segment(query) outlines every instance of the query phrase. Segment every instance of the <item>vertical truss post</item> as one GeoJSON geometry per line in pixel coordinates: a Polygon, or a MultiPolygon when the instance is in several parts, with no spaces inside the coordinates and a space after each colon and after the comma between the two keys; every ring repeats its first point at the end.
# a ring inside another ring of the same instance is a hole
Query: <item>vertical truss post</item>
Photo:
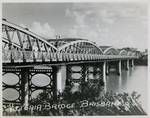
{"type": "Polygon", "coordinates": [[[29,36],[28,34],[27,36],[28,41],[30,48],[29,46],[30,52],[32,50],[32,46],[30,37],[29,36]]]}
{"type": "Polygon", "coordinates": [[[12,43],[9,32],[8,31],[5,25],[5,29],[6,33],[9,43],[9,50],[11,50],[12,43]]]}
{"type": "Polygon", "coordinates": [[[38,50],[39,51],[41,51],[39,44],[39,43],[38,39],[35,39],[37,44],[38,50]]]}
{"type": "Polygon", "coordinates": [[[22,42],[20,34],[18,30],[17,29],[17,34],[20,44],[21,48],[23,48],[23,42],[22,42]]]}

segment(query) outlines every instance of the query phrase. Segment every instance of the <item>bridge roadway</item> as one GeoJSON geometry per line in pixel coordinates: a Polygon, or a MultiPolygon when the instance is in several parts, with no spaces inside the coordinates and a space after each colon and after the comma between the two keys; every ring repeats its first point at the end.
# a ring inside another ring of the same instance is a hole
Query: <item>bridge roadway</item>
{"type": "Polygon", "coordinates": [[[2,31],[3,35],[2,42],[2,52],[3,74],[3,104],[7,105],[8,103],[12,103],[16,104],[16,103],[27,106],[29,105],[32,98],[32,94],[36,91],[40,90],[47,91],[51,98],[51,99],[55,99],[59,90],[59,92],[63,92],[66,86],[78,84],[80,86],[82,83],[87,82],[93,83],[97,82],[101,82],[105,83],[101,86],[105,86],[106,80],[106,75],[108,75],[112,67],[116,69],[116,74],[121,75],[121,69],[126,69],[127,71],[130,67],[134,67],[134,59],[138,58],[136,51],[132,50],[128,51],[123,49],[119,50],[112,47],[102,48],[95,43],[87,40],[79,39],[62,39],[48,40],[33,33],[26,28],[24,28],[7,21],[6,19],[3,19],[2,24],[2,31]],[[39,85],[33,82],[36,78],[39,83],[45,79],[49,82],[45,85],[39,85]],[[12,90],[17,94],[13,99],[7,96],[11,95],[12,90]],[[6,80],[10,80],[11,78],[12,83],[8,83],[6,80]],[[15,83],[13,82],[18,81],[15,83]]]}
{"type": "Polygon", "coordinates": [[[54,53],[44,52],[26,51],[11,50],[7,51],[8,50],[3,50],[3,64],[11,65],[12,64],[31,64],[42,64],[48,64],[46,63],[52,64],[57,63],[55,64],[64,63],[89,63],[97,61],[109,61],[124,60],[131,59],[135,59],[138,58],[134,56],[118,55],[108,55],[90,54],[82,54],[64,53],[60,53],[58,52],[54,53]]]}

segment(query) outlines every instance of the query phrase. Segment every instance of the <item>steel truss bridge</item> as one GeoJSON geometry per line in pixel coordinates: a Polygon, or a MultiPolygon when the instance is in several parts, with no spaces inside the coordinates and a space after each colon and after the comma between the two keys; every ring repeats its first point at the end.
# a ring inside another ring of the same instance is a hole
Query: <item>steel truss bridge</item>
{"type": "Polygon", "coordinates": [[[135,51],[131,51],[116,49],[112,47],[102,47],[91,41],[84,39],[67,38],[57,39],[46,39],[30,31],[29,29],[21,27],[17,25],[7,21],[6,19],[2,19],[2,52],[3,74],[3,104],[13,103],[18,104],[23,104],[28,105],[32,97],[32,93],[38,90],[46,90],[53,100],[57,95],[57,91],[63,91],[68,82],[72,84],[77,83],[80,85],[83,82],[87,81],[93,83],[99,81],[103,81],[105,84],[105,78],[109,73],[109,69],[112,67],[116,68],[117,75],[121,75],[121,68],[128,70],[130,66],[134,66],[134,59],[138,58],[135,51]],[[47,84],[41,85],[37,81],[43,81],[44,78],[47,82],[47,84]],[[9,94],[11,95],[12,92],[16,93],[14,97],[10,97],[9,94]],[[37,83],[33,82],[36,81],[37,83]]]}

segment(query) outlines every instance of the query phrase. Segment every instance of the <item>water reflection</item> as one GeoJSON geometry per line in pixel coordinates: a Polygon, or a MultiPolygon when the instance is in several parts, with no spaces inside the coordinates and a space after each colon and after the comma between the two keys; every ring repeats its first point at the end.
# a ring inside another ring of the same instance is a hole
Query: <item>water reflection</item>
{"type": "Polygon", "coordinates": [[[138,92],[138,94],[141,94],[141,98],[140,99],[143,106],[146,111],[147,107],[147,93],[146,95],[147,91],[147,77],[148,79],[147,74],[147,67],[145,66],[136,66],[138,67],[130,68],[127,72],[126,70],[122,70],[122,72],[120,76],[119,76],[114,73],[110,73],[109,76],[106,77],[106,85],[107,91],[111,91],[112,90],[114,92],[125,92],[132,93],[134,91],[138,92]]]}
{"type": "Polygon", "coordinates": [[[120,73],[119,80],[119,88],[117,89],[121,89],[122,87],[122,80],[121,75],[120,73]]]}

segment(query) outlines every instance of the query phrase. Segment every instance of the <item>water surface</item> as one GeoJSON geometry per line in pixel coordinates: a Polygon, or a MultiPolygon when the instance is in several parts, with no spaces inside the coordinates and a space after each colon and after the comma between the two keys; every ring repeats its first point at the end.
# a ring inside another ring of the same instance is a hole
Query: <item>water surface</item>
{"type": "Polygon", "coordinates": [[[135,66],[134,68],[130,68],[128,71],[124,70],[122,70],[121,76],[119,76],[114,73],[113,72],[109,74],[110,75],[106,77],[106,90],[108,91],[119,92],[117,93],[124,92],[128,92],[129,94],[133,92],[134,91],[135,91],[142,96],[140,97],[139,101],[140,100],[142,105],[145,111],[146,109],[147,111],[147,95],[148,91],[147,90],[148,74],[148,67],[146,66],[135,66]]]}

